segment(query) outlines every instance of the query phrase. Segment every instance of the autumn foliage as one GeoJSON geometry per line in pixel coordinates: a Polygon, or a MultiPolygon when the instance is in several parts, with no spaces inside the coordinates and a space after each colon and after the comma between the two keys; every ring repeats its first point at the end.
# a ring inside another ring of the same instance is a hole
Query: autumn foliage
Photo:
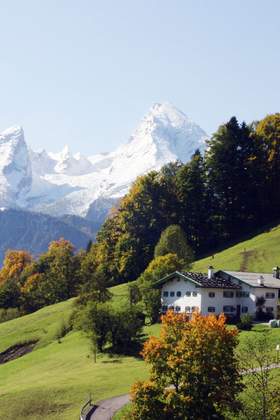
{"type": "Polygon", "coordinates": [[[10,250],[6,253],[2,268],[0,271],[0,285],[6,281],[10,279],[19,279],[19,277],[26,266],[31,263],[32,258],[30,254],[23,250],[10,250]]]}
{"type": "Polygon", "coordinates": [[[225,324],[225,317],[221,314],[217,319],[214,315],[204,316],[197,313],[189,320],[185,314],[178,314],[168,311],[166,315],[162,317],[162,328],[159,338],[151,337],[145,344],[142,354],[145,360],[151,367],[150,377],[148,381],[135,383],[132,389],[132,411],[131,418],[144,420],[149,419],[190,419],[203,420],[213,418],[223,418],[223,410],[228,409],[237,409],[236,397],[242,388],[234,351],[237,344],[237,330],[227,328],[225,324]]]}

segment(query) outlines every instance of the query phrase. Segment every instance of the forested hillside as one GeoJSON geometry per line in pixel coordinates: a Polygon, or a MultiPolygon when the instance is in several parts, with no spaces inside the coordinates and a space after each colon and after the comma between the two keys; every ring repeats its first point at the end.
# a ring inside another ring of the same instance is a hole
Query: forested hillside
{"type": "Polygon", "coordinates": [[[167,165],[159,172],[154,171],[138,178],[113,214],[105,223],[98,234],[97,241],[91,251],[96,270],[101,270],[110,285],[133,280],[141,274],[153,257],[154,249],[162,231],[171,224],[181,225],[197,258],[215,252],[220,246],[225,246],[279,218],[280,162],[280,113],[268,116],[258,123],[246,124],[239,124],[235,117],[225,124],[220,126],[208,143],[208,149],[203,157],[198,150],[193,156],[190,162],[183,164],[179,162],[167,165]]]}
{"type": "MultiPolygon", "coordinates": [[[[5,311],[3,316],[8,318],[10,308],[27,314],[44,306],[64,300],[82,293],[82,300],[97,293],[101,302],[106,295],[106,287],[135,280],[142,276],[142,282],[149,290],[151,278],[164,275],[181,267],[190,267],[191,262],[208,255],[212,256],[219,249],[225,248],[269,224],[276,223],[280,215],[279,199],[280,187],[280,114],[274,114],[252,125],[239,124],[235,117],[220,127],[210,140],[204,157],[198,150],[187,164],[177,162],[166,165],[159,172],[153,171],[137,179],[128,193],[104,224],[98,234],[96,244],[89,243],[86,250],[76,253],[72,243],[65,240],[53,241],[46,252],[35,258],[26,251],[12,251],[7,253],[0,274],[0,307],[5,311]]],[[[249,248],[234,254],[235,262],[225,267],[247,270],[252,257],[265,261],[249,248]]],[[[211,262],[218,268],[224,267],[222,258],[211,262]]],[[[46,225],[42,231],[42,240],[47,238],[46,225]]],[[[274,252],[273,265],[279,263],[274,252]]],[[[258,264],[257,268],[263,271],[265,266],[258,264]]]]}

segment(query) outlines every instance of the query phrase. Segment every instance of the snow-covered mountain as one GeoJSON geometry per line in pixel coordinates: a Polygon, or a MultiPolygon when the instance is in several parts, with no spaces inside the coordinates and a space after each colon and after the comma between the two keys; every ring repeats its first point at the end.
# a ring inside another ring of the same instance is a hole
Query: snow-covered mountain
{"type": "Polygon", "coordinates": [[[61,153],[54,154],[45,151],[35,152],[27,148],[24,138],[23,130],[19,128],[12,128],[0,134],[0,207],[19,207],[56,216],[69,214],[92,218],[97,218],[99,213],[103,217],[116,200],[125,194],[136,177],[153,169],[158,170],[165,164],[178,159],[186,162],[197,148],[204,149],[207,136],[203,130],[183,113],[168,103],[154,105],[140,123],[127,143],[122,145],[114,152],[86,157],[79,154],[72,155],[67,145],[61,153]]]}
{"type": "Polygon", "coordinates": [[[29,192],[31,188],[32,181],[31,164],[27,147],[24,138],[23,128],[19,127],[15,127],[6,130],[0,134],[0,199],[1,207],[9,206],[14,203],[21,203],[29,192]]]}

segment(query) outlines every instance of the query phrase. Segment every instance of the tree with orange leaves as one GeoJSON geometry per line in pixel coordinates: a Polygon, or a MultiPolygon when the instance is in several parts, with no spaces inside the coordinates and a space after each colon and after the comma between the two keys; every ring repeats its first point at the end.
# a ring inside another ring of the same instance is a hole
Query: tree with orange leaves
{"type": "Polygon", "coordinates": [[[21,250],[8,250],[6,253],[2,268],[0,271],[0,307],[6,309],[10,307],[20,307],[20,282],[21,276],[26,267],[30,265],[32,260],[31,256],[28,252],[21,250]]]}
{"type": "Polygon", "coordinates": [[[6,253],[2,268],[0,271],[0,285],[6,282],[7,280],[12,279],[18,280],[25,267],[31,263],[32,259],[31,255],[27,251],[21,250],[8,250],[6,253]]]}
{"type": "Polygon", "coordinates": [[[221,314],[217,319],[214,315],[204,316],[196,313],[190,321],[184,314],[178,314],[168,311],[166,315],[162,317],[162,326],[159,338],[151,337],[145,344],[142,354],[145,360],[151,367],[150,377],[148,381],[134,384],[132,390],[132,412],[129,418],[145,420],[195,419],[199,420],[214,419],[222,419],[224,410],[238,410],[236,398],[242,387],[237,360],[234,353],[237,343],[237,329],[228,329],[225,324],[225,317],[221,314]]]}

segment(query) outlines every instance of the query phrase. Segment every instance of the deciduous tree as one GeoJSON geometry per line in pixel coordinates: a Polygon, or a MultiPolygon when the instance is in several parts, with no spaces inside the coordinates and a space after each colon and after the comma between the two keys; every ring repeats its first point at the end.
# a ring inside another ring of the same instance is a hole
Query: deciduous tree
{"type": "Polygon", "coordinates": [[[133,404],[131,418],[144,420],[151,419],[191,419],[202,420],[214,418],[223,418],[223,410],[237,408],[237,396],[242,388],[238,367],[238,362],[234,353],[237,343],[237,329],[227,329],[225,322],[225,318],[222,314],[218,319],[214,316],[203,317],[197,312],[189,322],[184,314],[175,314],[170,311],[162,319],[162,326],[160,338],[152,337],[145,343],[143,353],[144,358],[151,368],[149,381],[137,383],[132,390],[132,400],[133,404]]]}

